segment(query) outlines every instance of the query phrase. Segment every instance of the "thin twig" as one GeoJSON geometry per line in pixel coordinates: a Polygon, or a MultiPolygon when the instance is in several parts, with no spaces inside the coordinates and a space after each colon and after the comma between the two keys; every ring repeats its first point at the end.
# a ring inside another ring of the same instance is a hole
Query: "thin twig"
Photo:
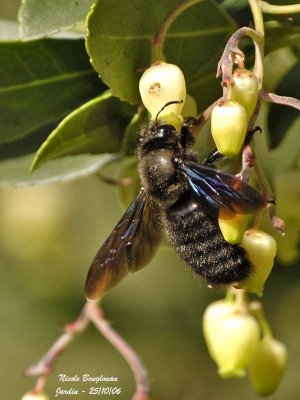
{"type": "Polygon", "coordinates": [[[73,322],[64,327],[65,332],[59,337],[47,353],[35,364],[29,367],[25,372],[25,376],[30,377],[39,376],[34,389],[34,393],[40,393],[44,390],[47,380],[60,356],[77,335],[84,332],[91,320],[105,338],[117,349],[126,360],[133,371],[136,382],[136,391],[132,400],[149,400],[150,387],[146,369],[135,352],[125,341],[122,337],[115,332],[104,318],[103,312],[99,307],[96,302],[86,302],[78,318],[73,322]]]}
{"type": "Polygon", "coordinates": [[[260,93],[260,97],[264,100],[270,102],[279,104],[289,106],[296,109],[300,111],[300,100],[291,97],[276,95],[278,94],[271,93],[261,89],[260,93]]]}
{"type": "MultiPolygon", "coordinates": [[[[254,168],[258,182],[261,188],[263,194],[266,199],[270,202],[275,202],[275,197],[269,183],[268,182],[266,178],[259,162],[257,161],[254,166],[254,168]]],[[[284,235],[285,235],[285,225],[283,220],[279,218],[276,214],[276,210],[275,205],[270,205],[269,213],[271,221],[275,229],[277,230],[279,234],[284,235]]]]}
{"type": "Polygon", "coordinates": [[[250,172],[256,161],[256,158],[250,144],[247,144],[244,148],[242,154],[242,169],[240,173],[238,175],[243,181],[248,183],[250,178],[250,172]]]}
{"type": "Polygon", "coordinates": [[[247,314],[249,313],[249,301],[248,294],[245,289],[243,289],[232,287],[232,291],[233,291],[235,295],[236,301],[235,303],[240,313],[247,314]]]}
{"type": "Polygon", "coordinates": [[[285,235],[285,224],[283,220],[277,216],[275,208],[275,206],[271,206],[269,212],[270,218],[273,225],[276,230],[283,236],[285,235]]]}
{"type": "Polygon", "coordinates": [[[262,89],[263,77],[264,69],[263,68],[265,37],[263,16],[261,8],[259,4],[258,0],[249,0],[249,3],[253,17],[254,21],[255,31],[262,36],[260,41],[254,41],[255,51],[255,62],[253,70],[254,73],[257,77],[259,84],[259,89],[262,89]]]}
{"type": "Polygon", "coordinates": [[[56,362],[58,358],[61,354],[73,340],[75,336],[79,334],[85,330],[89,323],[89,319],[86,310],[86,305],[85,305],[77,320],[69,324],[64,327],[65,331],[57,340],[50,349],[41,359],[39,362],[29,367],[25,372],[25,376],[29,377],[38,376],[42,375],[47,376],[51,373],[56,362]]]}
{"type": "Polygon", "coordinates": [[[259,1],[259,4],[261,8],[262,12],[270,14],[278,14],[280,15],[285,14],[300,13],[300,4],[282,5],[276,5],[263,1],[259,1]]]}
{"type": "Polygon", "coordinates": [[[135,352],[124,340],[119,334],[115,332],[107,321],[103,317],[103,312],[98,308],[97,303],[93,302],[89,302],[87,306],[88,312],[87,310],[90,319],[101,333],[122,355],[129,365],[134,375],[136,383],[136,391],[134,395],[133,400],[149,400],[150,387],[147,372],[144,366],[139,358],[135,352]]]}

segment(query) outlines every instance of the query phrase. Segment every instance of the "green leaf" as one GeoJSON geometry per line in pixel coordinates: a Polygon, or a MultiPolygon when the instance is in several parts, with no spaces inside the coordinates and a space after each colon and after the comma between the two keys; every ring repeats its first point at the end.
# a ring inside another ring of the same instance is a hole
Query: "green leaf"
{"type": "Polygon", "coordinates": [[[0,162],[0,186],[5,187],[9,186],[18,187],[22,187],[60,182],[65,182],[96,173],[98,171],[116,158],[116,156],[111,154],[91,155],[85,154],[60,158],[52,161],[46,164],[37,171],[30,175],[29,171],[34,155],[33,153],[22,157],[14,158],[0,162]]]}
{"type": "Polygon", "coordinates": [[[98,95],[104,88],[90,64],[84,48],[84,42],[80,40],[42,40],[25,43],[17,42],[0,42],[0,143],[15,141],[63,117],[68,113],[90,99],[98,95]]]}
{"type": "MultiPolygon", "coordinates": [[[[141,68],[146,68],[150,62],[150,41],[157,32],[166,17],[182,0],[171,1],[167,0],[160,1],[150,0],[142,2],[138,0],[102,0],[94,5],[87,21],[88,28],[87,49],[94,67],[104,81],[111,89],[113,95],[133,103],[139,102],[138,82],[141,75],[141,68]]],[[[229,16],[213,1],[204,1],[193,6],[178,17],[172,26],[167,36],[165,48],[165,52],[168,62],[177,64],[184,71],[189,91],[189,83],[197,81],[198,96],[192,95],[197,99],[199,110],[203,109],[209,102],[211,97],[211,92],[207,90],[206,79],[212,80],[216,72],[216,64],[221,54],[227,37],[235,29],[235,25],[229,16]],[[199,70],[205,71],[206,76],[199,77],[199,70]]]]}
{"type": "Polygon", "coordinates": [[[110,153],[120,151],[121,144],[123,135],[127,125],[131,118],[135,108],[111,96],[110,92],[106,92],[101,96],[90,101],[74,111],[65,118],[50,135],[40,148],[37,153],[32,165],[32,170],[34,170],[41,164],[48,160],[68,154],[88,153],[110,153]]]}
{"type": "Polygon", "coordinates": [[[187,83],[187,90],[189,94],[193,97],[197,104],[199,113],[204,110],[216,100],[222,96],[222,91],[220,79],[216,79],[216,66],[218,62],[221,55],[221,48],[220,50],[220,54],[214,55],[199,69],[198,73],[191,77],[187,83]]]}
{"type": "MultiPolygon", "coordinates": [[[[300,115],[299,111],[293,108],[286,106],[279,105],[271,102],[268,118],[268,123],[270,134],[271,148],[277,147],[285,136],[287,131],[296,118],[300,115]]],[[[298,63],[290,69],[286,75],[275,89],[275,93],[279,95],[292,97],[300,99],[300,89],[299,84],[297,84],[300,80],[300,64],[298,63]]]]}
{"type": "Polygon", "coordinates": [[[15,141],[6,143],[0,143],[0,160],[8,159],[9,158],[13,158],[36,152],[38,149],[47,138],[49,134],[57,125],[58,121],[54,121],[49,124],[44,126],[40,129],[36,130],[32,132],[28,135],[15,141]]]}
{"type": "Polygon", "coordinates": [[[24,0],[19,10],[20,34],[23,39],[29,39],[45,37],[62,30],[72,27],[85,20],[85,18],[93,2],[93,0],[24,0]]]}

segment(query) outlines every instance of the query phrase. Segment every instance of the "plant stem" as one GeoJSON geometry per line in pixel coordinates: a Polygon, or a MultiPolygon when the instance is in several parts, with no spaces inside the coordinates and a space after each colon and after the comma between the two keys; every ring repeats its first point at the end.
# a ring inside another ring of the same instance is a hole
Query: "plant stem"
{"type": "Polygon", "coordinates": [[[264,35],[264,23],[261,9],[259,0],[248,0],[250,6],[254,21],[255,30],[259,33],[263,35],[264,35]]]}
{"type": "Polygon", "coordinates": [[[222,76],[222,82],[223,86],[230,86],[232,81],[232,71],[235,60],[240,64],[245,58],[244,54],[238,47],[240,40],[246,36],[249,36],[253,41],[255,45],[256,53],[256,72],[254,71],[259,81],[261,86],[262,77],[263,73],[263,66],[262,61],[263,51],[264,35],[250,28],[246,27],[242,27],[232,34],[226,45],[222,55],[219,61],[217,69],[217,77],[222,76]]]}
{"type": "MultiPolygon", "coordinates": [[[[85,330],[89,323],[88,316],[86,312],[86,305],[85,305],[77,320],[65,326],[65,330],[64,334],[60,336],[52,346],[48,352],[42,357],[40,361],[33,365],[28,368],[25,372],[25,376],[30,377],[43,375],[47,377],[52,371],[55,364],[61,354],[73,340],[75,336],[81,333],[85,330]]],[[[44,378],[44,385],[46,381],[44,378]]]]}
{"type": "MultiPolygon", "coordinates": [[[[267,201],[274,201],[275,197],[272,190],[270,185],[264,174],[263,170],[258,160],[255,161],[254,168],[257,179],[263,194],[267,201]]],[[[281,235],[285,235],[285,225],[283,220],[279,218],[276,214],[275,207],[276,206],[272,205],[269,212],[270,218],[272,223],[274,227],[281,235]]]]}
{"type": "Polygon", "coordinates": [[[255,51],[255,62],[253,70],[258,79],[259,85],[259,89],[261,89],[263,80],[263,71],[264,49],[264,39],[265,35],[264,28],[264,23],[261,9],[259,5],[258,0],[249,0],[249,3],[251,10],[253,16],[255,29],[257,33],[259,33],[262,37],[261,41],[254,41],[255,51]]]}
{"type": "Polygon", "coordinates": [[[249,309],[248,304],[249,303],[248,299],[248,295],[246,291],[247,290],[242,289],[232,288],[233,292],[235,295],[236,300],[236,305],[239,311],[243,313],[249,313],[249,309]]]}
{"type": "MultiPolygon", "coordinates": [[[[250,127],[254,125],[261,106],[261,98],[268,101],[291,106],[300,110],[300,101],[296,99],[276,95],[262,90],[263,74],[264,44],[265,39],[263,15],[262,14],[263,9],[266,5],[270,6],[269,10],[274,8],[279,9],[277,6],[272,6],[260,0],[249,0],[249,2],[254,20],[255,28],[257,33],[261,34],[263,40],[259,41],[254,41],[255,47],[255,61],[254,70],[259,82],[259,98],[254,112],[249,123],[250,127]]],[[[267,200],[273,200],[275,199],[274,195],[258,160],[255,161],[254,168],[258,181],[264,195],[267,200]]],[[[270,218],[275,229],[282,235],[284,235],[284,227],[285,229],[284,221],[277,217],[274,204],[270,209],[270,218]]],[[[256,226],[258,225],[262,216],[262,213],[258,214],[254,224],[256,226]]],[[[297,7],[292,6],[295,10],[297,7]]]]}
{"type": "Polygon", "coordinates": [[[33,390],[34,393],[38,394],[44,391],[44,388],[47,382],[48,376],[47,374],[40,376],[37,380],[36,384],[33,390]]]}
{"type": "Polygon", "coordinates": [[[260,97],[266,101],[275,103],[292,107],[300,111],[300,100],[291,97],[276,95],[278,94],[271,93],[261,89],[260,93],[260,97]]]}
{"type": "Polygon", "coordinates": [[[273,193],[270,185],[264,174],[263,170],[258,160],[256,158],[256,161],[254,165],[254,169],[256,174],[259,185],[265,198],[269,200],[274,199],[274,195],[273,193]]]}
{"type": "Polygon", "coordinates": [[[136,381],[136,391],[132,400],[149,400],[150,385],[148,381],[147,372],[144,366],[132,348],[127,344],[123,338],[114,331],[105,319],[102,311],[96,302],[86,302],[78,318],[73,322],[64,327],[65,333],[60,336],[45,355],[35,364],[29,367],[25,372],[25,376],[30,377],[39,376],[34,389],[35,394],[43,391],[48,378],[60,356],[77,335],[83,332],[92,320],[94,324],[107,340],[118,350],[128,363],[132,370],[136,381]]]}
{"type": "Polygon", "coordinates": [[[263,338],[272,338],[272,332],[269,324],[265,316],[262,305],[259,301],[254,301],[250,303],[249,308],[250,306],[250,311],[254,314],[258,321],[260,325],[263,336],[263,338]]]}
{"type": "Polygon", "coordinates": [[[272,224],[277,231],[283,236],[285,235],[285,224],[283,220],[276,215],[276,211],[274,206],[273,205],[270,209],[269,213],[272,224]]]}
{"type": "Polygon", "coordinates": [[[232,288],[228,288],[230,289],[227,289],[225,296],[225,300],[229,303],[234,303],[235,299],[235,293],[233,289],[232,288]]]}
{"type": "Polygon", "coordinates": [[[158,34],[154,37],[152,41],[151,54],[151,62],[152,64],[160,60],[165,60],[164,49],[165,38],[170,27],[179,15],[187,9],[192,6],[203,1],[204,0],[185,0],[181,3],[174,9],[171,12],[164,21],[160,28],[158,34]]]}
{"type": "Polygon", "coordinates": [[[262,12],[272,14],[286,14],[299,13],[300,11],[300,4],[284,5],[274,5],[264,1],[259,1],[260,9],[261,7],[262,12]]]}
{"type": "Polygon", "coordinates": [[[115,332],[107,321],[103,318],[103,314],[95,302],[89,302],[87,308],[88,306],[88,314],[90,319],[106,339],[120,352],[131,368],[135,378],[136,382],[136,392],[133,398],[135,400],[145,400],[149,399],[150,386],[149,383],[146,369],[137,355],[134,351],[124,340],[120,335],[115,332]]]}

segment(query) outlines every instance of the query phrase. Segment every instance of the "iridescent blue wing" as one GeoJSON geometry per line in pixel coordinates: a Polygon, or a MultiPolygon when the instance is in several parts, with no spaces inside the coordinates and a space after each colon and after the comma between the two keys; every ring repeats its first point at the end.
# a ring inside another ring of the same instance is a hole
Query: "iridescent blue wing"
{"type": "Polygon", "coordinates": [[[255,189],[238,178],[234,175],[221,171],[217,169],[202,165],[192,161],[185,161],[179,168],[187,178],[191,188],[198,197],[208,214],[216,217],[220,215],[231,216],[235,214],[248,214],[255,213],[266,206],[267,203],[264,197],[255,189]]]}
{"type": "Polygon", "coordinates": [[[159,210],[156,205],[149,197],[145,191],[141,190],[137,196],[130,205],[116,226],[107,239],[98,251],[90,267],[87,278],[85,287],[87,299],[95,299],[99,298],[108,290],[120,281],[130,272],[134,272],[140,269],[149,263],[156,251],[161,240],[161,227],[159,210]]]}

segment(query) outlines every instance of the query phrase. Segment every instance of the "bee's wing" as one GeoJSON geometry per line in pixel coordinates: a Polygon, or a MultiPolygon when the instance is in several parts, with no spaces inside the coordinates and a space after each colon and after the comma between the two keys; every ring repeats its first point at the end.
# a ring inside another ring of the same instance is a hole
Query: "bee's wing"
{"type": "Polygon", "coordinates": [[[192,161],[186,161],[180,168],[183,173],[187,176],[190,185],[192,189],[201,200],[201,203],[205,208],[208,214],[216,217],[220,215],[229,217],[236,213],[241,214],[249,214],[254,213],[265,207],[267,203],[264,197],[258,191],[235,176],[231,174],[209,167],[197,163],[192,161]]]}
{"type": "Polygon", "coordinates": [[[96,299],[109,289],[114,286],[130,272],[135,272],[148,264],[154,255],[161,240],[161,228],[159,211],[156,205],[149,197],[144,190],[141,190],[128,208],[123,216],[107,239],[98,251],[90,267],[86,282],[86,295],[88,299],[96,299]]]}

